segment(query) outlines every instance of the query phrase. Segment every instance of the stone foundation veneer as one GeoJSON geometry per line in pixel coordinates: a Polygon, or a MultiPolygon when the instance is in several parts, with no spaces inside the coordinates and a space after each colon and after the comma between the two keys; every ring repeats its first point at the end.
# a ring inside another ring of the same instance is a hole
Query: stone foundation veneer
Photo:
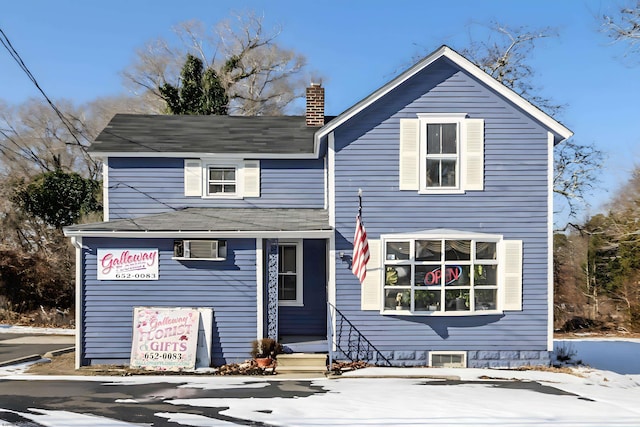
{"type": "MultiPolygon", "coordinates": [[[[466,351],[467,367],[472,368],[516,368],[524,366],[549,366],[551,362],[550,357],[550,352],[546,351],[510,351],[487,350],[483,351],[466,351]]],[[[391,351],[381,353],[395,366],[428,366],[429,360],[429,351],[391,351]]],[[[370,363],[374,363],[373,359],[370,363]]]]}

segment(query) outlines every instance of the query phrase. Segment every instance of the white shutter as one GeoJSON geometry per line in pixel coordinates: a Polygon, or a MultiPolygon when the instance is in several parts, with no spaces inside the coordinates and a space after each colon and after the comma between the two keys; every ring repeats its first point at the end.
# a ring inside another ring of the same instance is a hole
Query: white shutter
{"type": "Polygon", "coordinates": [[[483,190],[484,180],[484,119],[468,119],[464,121],[466,129],[466,142],[463,157],[465,164],[465,181],[464,190],[483,190]]]}
{"type": "Polygon", "coordinates": [[[522,311],[523,275],[522,273],[523,253],[523,242],[520,240],[506,240],[502,242],[502,268],[503,278],[502,283],[503,305],[503,310],[507,310],[522,311]]]}
{"type": "Polygon", "coordinates": [[[185,196],[195,196],[202,197],[202,168],[201,161],[197,159],[184,159],[184,188],[185,196]]]}
{"type": "Polygon", "coordinates": [[[243,197],[260,197],[260,161],[245,161],[243,170],[244,178],[244,188],[243,197]]]}
{"type": "Polygon", "coordinates": [[[380,299],[382,289],[381,282],[381,244],[380,240],[373,240],[369,239],[368,242],[369,246],[370,258],[366,268],[367,274],[361,286],[361,310],[371,310],[380,311],[381,306],[380,299]]]}
{"type": "Polygon", "coordinates": [[[400,136],[399,171],[399,190],[419,190],[419,120],[417,119],[400,119],[400,136]]]}

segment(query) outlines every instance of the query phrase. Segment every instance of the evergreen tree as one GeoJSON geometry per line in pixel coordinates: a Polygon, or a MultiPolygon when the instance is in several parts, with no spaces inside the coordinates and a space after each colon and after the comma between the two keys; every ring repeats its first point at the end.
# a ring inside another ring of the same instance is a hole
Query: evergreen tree
{"type": "Polygon", "coordinates": [[[186,60],[181,72],[181,82],[179,87],[166,83],[159,88],[160,93],[167,105],[167,109],[170,114],[217,115],[227,115],[229,99],[218,78],[217,74],[213,68],[204,69],[202,60],[188,53],[186,60]]]}

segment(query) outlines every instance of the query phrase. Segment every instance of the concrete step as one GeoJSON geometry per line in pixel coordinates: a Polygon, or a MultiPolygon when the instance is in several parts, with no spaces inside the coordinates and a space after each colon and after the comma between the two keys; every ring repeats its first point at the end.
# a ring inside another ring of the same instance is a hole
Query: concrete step
{"type": "Polygon", "coordinates": [[[291,354],[281,354],[277,356],[277,372],[284,373],[290,373],[311,372],[322,373],[327,371],[327,354],[317,353],[293,353],[291,354]]]}

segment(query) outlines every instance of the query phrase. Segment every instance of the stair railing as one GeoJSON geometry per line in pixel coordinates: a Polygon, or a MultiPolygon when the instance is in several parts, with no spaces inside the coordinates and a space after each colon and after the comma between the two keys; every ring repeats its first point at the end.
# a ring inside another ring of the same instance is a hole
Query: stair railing
{"type": "Polygon", "coordinates": [[[327,301],[328,317],[328,327],[329,367],[331,367],[335,358],[335,353],[340,353],[352,362],[362,361],[379,366],[383,365],[388,366],[392,366],[391,362],[366,338],[346,316],[332,304],[327,301]],[[338,350],[334,352],[334,348],[338,350]]]}

